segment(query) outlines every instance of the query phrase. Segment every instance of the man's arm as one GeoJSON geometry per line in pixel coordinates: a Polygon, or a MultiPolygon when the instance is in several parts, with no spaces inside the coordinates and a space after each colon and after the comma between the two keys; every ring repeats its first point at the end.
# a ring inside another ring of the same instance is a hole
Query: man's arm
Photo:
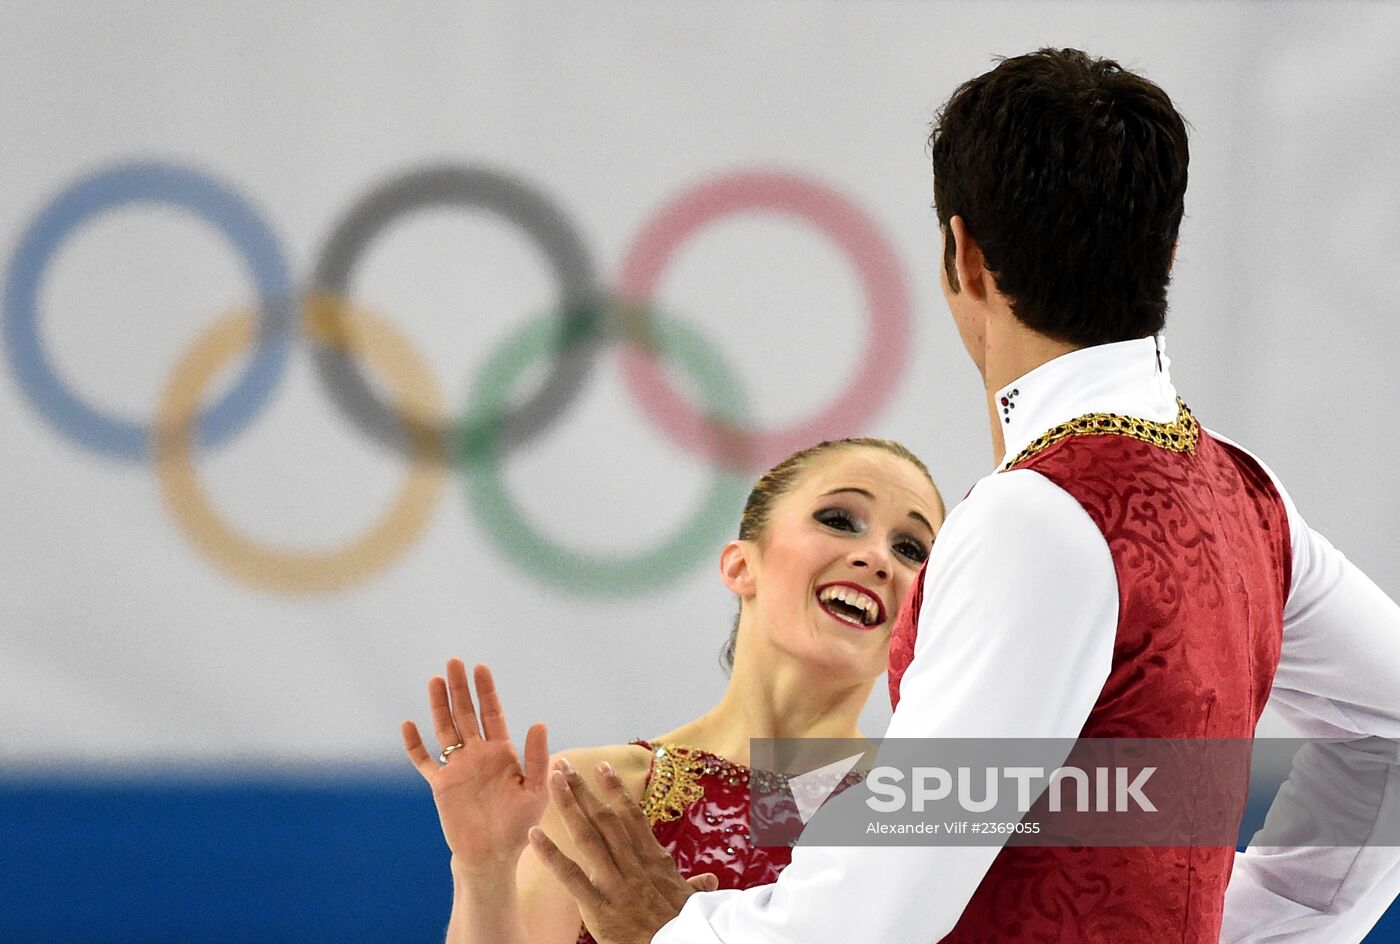
{"type": "MultiPolygon", "coordinates": [[[[900,701],[885,736],[893,738],[1077,738],[1110,671],[1118,614],[1117,580],[1109,548],[1093,522],[1074,499],[1036,472],[1023,470],[986,477],[948,518],[930,559],[913,661],[902,680],[900,701]]],[[[952,928],[999,851],[999,847],[798,847],[776,884],[691,896],[679,915],[654,935],[653,944],[810,944],[856,940],[920,944],[941,938],[952,928]]]]}
{"type": "Polygon", "coordinates": [[[1327,747],[1305,747],[1295,759],[1293,773],[1274,801],[1265,825],[1245,852],[1237,854],[1226,895],[1221,944],[1339,944],[1360,941],[1400,892],[1400,847],[1278,846],[1279,826],[1337,807],[1339,786],[1346,786],[1348,815],[1375,824],[1395,823],[1400,814],[1400,759],[1395,752],[1400,736],[1400,608],[1327,540],[1309,528],[1274,477],[1288,512],[1293,556],[1292,583],[1284,614],[1283,648],[1269,703],[1308,737],[1354,739],[1351,743],[1327,747]],[[1347,769],[1343,778],[1323,770],[1347,769]]]}

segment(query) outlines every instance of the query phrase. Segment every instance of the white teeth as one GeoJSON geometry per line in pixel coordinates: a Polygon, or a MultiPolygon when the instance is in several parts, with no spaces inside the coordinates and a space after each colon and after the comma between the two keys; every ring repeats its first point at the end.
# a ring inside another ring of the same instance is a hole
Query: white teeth
{"type": "Polygon", "coordinates": [[[867,625],[874,624],[879,618],[879,606],[878,602],[865,593],[840,585],[828,587],[820,593],[819,599],[824,602],[832,600],[838,600],[848,605],[862,610],[864,614],[863,622],[867,625]]]}

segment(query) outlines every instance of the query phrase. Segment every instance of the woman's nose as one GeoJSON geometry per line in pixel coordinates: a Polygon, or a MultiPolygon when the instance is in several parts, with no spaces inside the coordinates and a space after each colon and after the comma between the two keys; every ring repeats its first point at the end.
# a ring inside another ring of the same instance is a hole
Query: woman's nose
{"type": "Polygon", "coordinates": [[[881,555],[871,553],[857,554],[850,562],[853,567],[871,570],[876,578],[883,581],[889,579],[891,571],[889,561],[881,555]]]}

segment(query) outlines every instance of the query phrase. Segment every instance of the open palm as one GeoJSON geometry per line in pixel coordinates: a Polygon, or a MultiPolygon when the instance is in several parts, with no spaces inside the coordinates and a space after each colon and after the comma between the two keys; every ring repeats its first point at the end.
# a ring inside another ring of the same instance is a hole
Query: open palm
{"type": "Polygon", "coordinates": [[[429,702],[437,741],[445,751],[455,745],[442,766],[430,756],[414,723],[406,720],[401,727],[407,755],[432,789],[444,836],[459,866],[471,870],[513,866],[527,844],[529,829],[538,823],[549,801],[545,780],[549,757],[545,724],[534,724],[526,734],[524,769],[510,737],[489,668],[480,664],[473,669],[480,708],[479,717],[474,707],[463,661],[454,658],[447,662],[446,677],[434,676],[428,683],[429,702]]]}

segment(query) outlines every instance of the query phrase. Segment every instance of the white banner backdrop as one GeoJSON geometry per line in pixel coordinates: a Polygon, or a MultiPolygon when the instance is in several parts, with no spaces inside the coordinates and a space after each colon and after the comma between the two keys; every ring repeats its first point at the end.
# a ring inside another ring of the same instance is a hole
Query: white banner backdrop
{"type": "MultiPolygon", "coordinates": [[[[747,211],[724,217],[681,244],[659,276],[657,308],[713,345],[758,426],[788,426],[816,416],[847,390],[896,374],[863,425],[829,432],[894,436],[925,458],[951,504],[991,465],[982,394],[938,292],[926,131],[939,103],[998,54],[1073,45],[1142,71],[1170,92],[1192,126],[1191,181],[1167,329],[1177,385],[1202,421],[1255,449],[1285,478],[1305,516],[1392,593],[1400,592],[1400,506],[1393,497],[1394,300],[1400,257],[1400,9],[1384,4],[983,3],[810,3],[357,5],[259,4],[0,5],[0,256],[6,282],[0,473],[0,761],[8,769],[294,768],[380,764],[403,770],[398,720],[425,717],[424,680],[454,654],[495,668],[514,731],[544,719],[556,748],[654,735],[703,712],[725,685],[716,659],[735,611],[714,562],[737,525],[737,502],[701,516],[695,554],[671,578],[631,576],[615,556],[647,551],[687,526],[719,473],[677,441],[622,378],[617,344],[604,348],[578,393],[538,436],[498,460],[503,486],[543,540],[603,560],[602,573],[565,580],[512,559],[519,534],[484,518],[461,470],[446,469],[417,529],[390,527],[403,552],[333,590],[288,589],[280,563],[237,572],[192,538],[189,507],[171,499],[137,427],[151,422],[181,363],[235,312],[257,308],[255,276],[304,294],[345,213],[383,183],[423,167],[489,168],[540,193],[575,229],[604,291],[615,290],[649,220],[695,187],[755,170],[793,175],[848,200],[886,239],[910,292],[908,364],[864,358],[870,320],[859,272],[826,233],[791,216],[747,211]],[[246,252],[189,208],[118,199],[156,181],[260,221],[272,246],[246,252]]],[[[194,458],[209,510],[247,538],[287,551],[325,552],[359,539],[386,515],[416,463],[368,435],[336,403],[313,361],[314,342],[300,332],[264,360],[267,400],[226,422],[227,440],[194,458]]],[[[524,326],[557,313],[560,292],[546,256],[523,230],[489,212],[438,206],[387,224],[354,264],[350,298],[416,350],[450,415],[464,415],[492,361],[524,326]]],[[[203,403],[230,391],[253,357],[235,344],[203,403]]],[[[882,733],[889,706],[881,683],[866,714],[867,733],[882,733]]]]}

